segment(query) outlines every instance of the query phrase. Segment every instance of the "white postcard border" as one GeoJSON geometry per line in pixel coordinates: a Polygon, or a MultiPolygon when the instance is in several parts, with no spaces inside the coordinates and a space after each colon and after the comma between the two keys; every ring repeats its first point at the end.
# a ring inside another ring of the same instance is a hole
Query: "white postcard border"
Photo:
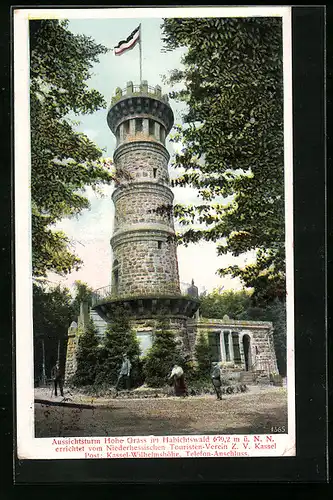
{"type": "MultiPolygon", "coordinates": [[[[70,451],[62,453],[55,451],[54,439],[65,440],[86,440],[91,438],[34,438],[34,391],[33,368],[32,289],[30,169],[29,59],[28,26],[30,19],[75,18],[131,18],[144,17],[148,18],[171,17],[226,17],[273,16],[282,17],[283,27],[284,119],[285,198],[287,293],[287,366],[288,416],[288,434],[263,435],[257,436],[257,443],[273,443],[276,447],[268,449],[253,448],[249,456],[292,456],[296,455],[295,430],[295,384],[294,357],[294,286],[293,263],[293,186],[292,97],[291,7],[208,7],[190,8],[174,8],[96,9],[14,9],[14,106],[15,218],[15,282],[16,354],[16,404],[17,426],[17,451],[19,459],[76,458],[95,458],[85,456],[86,452],[70,451]]],[[[202,438],[204,443],[223,443],[223,439],[240,439],[240,443],[246,442],[246,438],[254,444],[254,435],[242,436],[236,435],[226,436],[191,436],[195,438],[202,438]]],[[[155,443],[163,442],[163,438],[186,438],[190,436],[146,436],[149,442],[153,439],[155,443]]],[[[142,439],[142,436],[119,436],[129,445],[128,440],[142,439]]],[[[105,437],[93,437],[105,444],[105,437]]],[[[222,447],[221,456],[236,456],[231,453],[224,455],[222,447]]],[[[180,457],[189,456],[184,449],[180,457]]],[[[113,458],[118,458],[116,449],[113,454],[113,458]]]]}

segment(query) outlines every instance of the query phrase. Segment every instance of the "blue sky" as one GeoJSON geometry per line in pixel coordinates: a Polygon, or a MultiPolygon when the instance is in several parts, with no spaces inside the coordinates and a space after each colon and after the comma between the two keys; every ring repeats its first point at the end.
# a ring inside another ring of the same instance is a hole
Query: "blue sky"
{"type": "MultiPolygon", "coordinates": [[[[99,197],[90,189],[86,190],[92,209],[84,211],[79,217],[63,220],[57,227],[64,230],[71,239],[74,251],[83,259],[84,264],[78,272],[74,272],[65,278],[52,274],[49,275],[50,281],[72,287],[75,280],[79,279],[96,288],[108,285],[110,280],[112,258],[110,240],[112,234],[114,209],[111,197],[113,186],[103,187],[104,197],[99,197]]],[[[142,77],[151,85],[161,84],[164,94],[172,90],[162,83],[162,76],[167,74],[170,70],[181,67],[181,57],[186,49],[181,49],[166,53],[161,52],[162,47],[161,30],[162,18],[109,19],[69,19],[69,28],[73,33],[84,34],[111,49],[120,41],[124,39],[141,23],[142,50],[142,77]]],[[[236,279],[217,277],[216,270],[220,267],[247,262],[251,255],[236,259],[230,255],[217,257],[215,244],[204,242],[186,247],[178,246],[178,257],[181,282],[188,283],[193,279],[200,289],[209,291],[216,287],[233,288],[240,288],[240,282],[236,279]]],[[[124,88],[128,80],[139,84],[139,45],[120,56],[114,56],[113,51],[100,56],[100,62],[94,66],[89,85],[101,92],[109,105],[116,87],[124,88]]],[[[102,109],[91,115],[75,117],[81,122],[77,128],[96,142],[99,147],[105,149],[105,157],[111,158],[115,147],[115,138],[108,127],[106,119],[107,109],[102,109]]],[[[175,203],[196,203],[198,199],[195,190],[188,188],[174,188],[175,203]]],[[[175,124],[181,123],[182,105],[170,99],[175,118],[175,124]]],[[[178,146],[167,141],[167,147],[171,157],[178,146]]]]}

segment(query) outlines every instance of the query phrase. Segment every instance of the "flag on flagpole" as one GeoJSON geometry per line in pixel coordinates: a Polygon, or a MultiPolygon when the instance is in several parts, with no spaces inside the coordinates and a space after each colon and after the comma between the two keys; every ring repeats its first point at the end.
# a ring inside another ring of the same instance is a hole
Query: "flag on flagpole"
{"type": "Polygon", "coordinates": [[[139,25],[127,38],[126,40],[121,40],[114,49],[114,54],[118,56],[122,54],[126,51],[131,50],[140,40],[140,29],[141,25],[139,25]]]}

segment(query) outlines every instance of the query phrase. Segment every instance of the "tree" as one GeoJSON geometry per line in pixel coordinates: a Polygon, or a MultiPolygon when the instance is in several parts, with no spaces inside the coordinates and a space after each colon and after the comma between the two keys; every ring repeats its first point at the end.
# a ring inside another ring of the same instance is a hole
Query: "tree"
{"type": "Polygon", "coordinates": [[[68,289],[64,288],[59,285],[52,288],[48,288],[44,285],[40,285],[33,284],[33,327],[35,336],[46,334],[51,337],[63,337],[67,335],[67,331],[72,321],[76,319],[75,312],[72,303],[72,297],[68,289]]]}
{"type": "Polygon", "coordinates": [[[98,356],[98,343],[97,330],[91,318],[86,328],[79,338],[78,350],[76,356],[77,368],[73,378],[73,383],[78,386],[93,385],[95,381],[98,356]]]}
{"type": "Polygon", "coordinates": [[[75,296],[72,304],[76,312],[77,317],[78,316],[80,312],[80,306],[81,302],[87,302],[90,308],[92,304],[92,298],[93,290],[88,284],[83,282],[79,280],[76,280],[74,284],[75,286],[75,296]]]}
{"type": "Polygon", "coordinates": [[[195,345],[195,357],[197,362],[196,371],[198,378],[205,378],[209,377],[211,369],[211,361],[210,350],[208,342],[207,336],[200,332],[198,339],[195,345]]]}
{"type": "Polygon", "coordinates": [[[139,376],[139,366],[140,346],[136,334],[131,327],[127,313],[120,305],[114,312],[111,320],[106,330],[104,344],[100,350],[97,369],[96,384],[104,384],[115,385],[117,381],[119,372],[122,362],[122,356],[126,352],[132,365],[131,375],[132,379],[132,383],[136,384],[136,380],[139,376]]]}
{"type": "Polygon", "coordinates": [[[62,366],[65,360],[65,350],[67,331],[72,321],[76,319],[75,309],[72,303],[72,297],[68,289],[60,286],[53,287],[48,287],[44,284],[33,284],[33,324],[34,346],[34,357],[35,379],[39,378],[42,374],[42,370],[43,357],[45,362],[46,375],[49,375],[52,367],[58,359],[58,353],[62,366]]]}
{"type": "Polygon", "coordinates": [[[238,319],[241,314],[248,310],[251,306],[251,294],[245,290],[236,291],[230,290],[223,291],[216,289],[210,293],[201,297],[200,308],[200,312],[203,317],[210,318],[222,318],[226,315],[233,319],[238,319]]]}
{"type": "Polygon", "coordinates": [[[154,387],[160,387],[166,384],[168,380],[168,377],[174,364],[180,364],[184,366],[183,358],[180,347],[176,339],[174,332],[168,329],[168,323],[166,318],[160,318],[157,323],[155,333],[154,331],[152,346],[148,351],[145,359],[144,366],[145,383],[149,386],[154,387]]]}
{"type": "Polygon", "coordinates": [[[250,251],[256,251],[256,262],[243,268],[232,266],[218,270],[220,275],[229,274],[240,278],[245,286],[254,288],[253,300],[269,301],[277,297],[283,299],[285,295],[284,179],[283,132],[282,24],[280,18],[248,18],[164,19],[162,27],[164,45],[167,52],[184,46],[187,50],[182,59],[183,69],[171,72],[167,81],[172,85],[182,83],[183,89],[170,93],[171,97],[186,104],[187,109],[183,117],[184,125],[175,127],[176,132],[172,140],[182,145],[181,153],[175,155],[174,166],[183,170],[173,185],[196,187],[201,202],[194,206],[175,205],[174,212],[185,228],[178,241],[185,244],[202,240],[218,242],[217,249],[219,255],[230,253],[235,257],[250,251]],[[193,223],[200,225],[194,229],[193,223]]]}
{"type": "Polygon", "coordinates": [[[46,277],[48,270],[63,275],[79,267],[81,260],[72,252],[70,239],[62,232],[54,229],[54,225],[65,217],[70,217],[78,214],[84,209],[89,208],[89,202],[83,191],[88,185],[97,190],[101,183],[109,183],[113,178],[107,161],[101,160],[102,152],[86,135],[75,130],[76,123],[71,119],[70,115],[88,114],[106,106],[104,98],[97,90],[87,88],[93,64],[98,62],[100,55],[108,52],[107,48],[94,42],[90,37],[72,34],[67,28],[68,21],[43,20],[30,22],[30,99],[31,121],[31,167],[32,227],[32,254],[33,276],[38,277],[46,277]]]}

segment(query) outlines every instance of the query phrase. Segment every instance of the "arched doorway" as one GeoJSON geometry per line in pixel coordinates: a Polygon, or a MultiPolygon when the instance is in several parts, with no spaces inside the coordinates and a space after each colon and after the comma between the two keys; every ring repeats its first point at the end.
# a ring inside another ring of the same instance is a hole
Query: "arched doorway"
{"type": "Polygon", "coordinates": [[[243,337],[242,341],[243,343],[243,347],[245,363],[245,367],[246,371],[249,371],[250,370],[252,366],[251,351],[251,340],[249,335],[245,334],[243,337]]]}

